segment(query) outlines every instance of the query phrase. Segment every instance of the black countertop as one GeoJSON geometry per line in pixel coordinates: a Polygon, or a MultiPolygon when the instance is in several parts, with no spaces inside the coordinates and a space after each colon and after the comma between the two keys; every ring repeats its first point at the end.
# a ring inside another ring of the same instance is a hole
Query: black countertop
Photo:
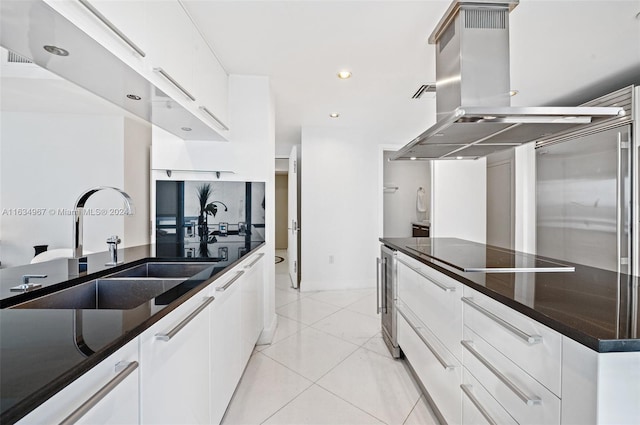
{"type": "Polygon", "coordinates": [[[87,274],[80,276],[69,276],[69,259],[64,259],[0,270],[0,365],[0,424],[14,423],[87,371],[116,351],[184,302],[232,268],[246,256],[263,246],[265,242],[227,242],[210,244],[209,249],[201,250],[202,256],[185,255],[183,247],[148,245],[121,249],[118,256],[126,262],[116,267],[104,266],[109,258],[109,252],[87,255],[87,274]],[[187,261],[212,263],[205,270],[142,305],[128,310],[106,310],[10,309],[11,306],[143,263],[160,261],[187,261]],[[16,294],[8,289],[20,282],[19,276],[28,273],[45,273],[49,277],[43,281],[43,288],[28,293],[16,294]],[[83,324],[83,335],[90,352],[83,354],[76,346],[72,332],[74,321],[78,321],[78,314],[83,324]],[[211,253],[225,253],[223,257],[211,257],[211,253]],[[226,253],[218,250],[224,244],[226,253]]]}
{"type": "Polygon", "coordinates": [[[632,276],[578,264],[541,257],[453,238],[380,238],[384,244],[405,254],[518,311],[572,339],[598,352],[619,352],[640,351],[640,320],[638,313],[640,298],[638,289],[639,279],[632,276]],[[472,264],[476,267],[498,267],[518,264],[523,257],[543,265],[559,263],[575,267],[575,272],[523,272],[513,273],[463,272],[464,264],[472,264]],[[463,254],[474,252],[473,258],[468,258],[463,254]]]}

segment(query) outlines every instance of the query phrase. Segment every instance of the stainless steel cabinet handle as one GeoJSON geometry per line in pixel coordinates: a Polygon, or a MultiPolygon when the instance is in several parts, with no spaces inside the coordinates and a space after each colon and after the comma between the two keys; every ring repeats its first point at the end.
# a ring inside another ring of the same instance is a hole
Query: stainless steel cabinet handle
{"type": "Polygon", "coordinates": [[[235,277],[228,281],[224,286],[216,288],[216,291],[221,292],[225,291],[226,290],[236,281],[244,274],[244,271],[240,271],[238,272],[237,272],[235,277]]]}
{"type": "Polygon", "coordinates": [[[479,305],[474,302],[472,298],[466,297],[462,297],[461,300],[466,304],[478,311],[495,322],[526,342],[527,344],[532,345],[542,342],[542,335],[530,335],[517,328],[479,305]]]}
{"type": "Polygon", "coordinates": [[[214,301],[214,297],[206,297],[204,302],[196,309],[177,325],[173,329],[166,333],[160,333],[155,335],[155,338],[162,341],[169,341],[182,329],[202,311],[212,302],[214,301]]]}
{"type": "Polygon", "coordinates": [[[464,393],[487,421],[492,425],[498,425],[496,421],[492,418],[487,410],[482,406],[480,402],[471,391],[474,386],[467,384],[461,384],[460,387],[464,393]]]}
{"type": "Polygon", "coordinates": [[[158,68],[153,68],[154,72],[158,73],[161,75],[170,82],[177,88],[186,96],[193,101],[197,99],[180,84],[166,72],[163,68],[157,67],[158,68]]]}
{"type": "Polygon", "coordinates": [[[475,349],[472,345],[474,341],[463,341],[460,343],[475,357],[497,377],[502,382],[519,398],[529,406],[542,404],[542,400],[537,396],[529,396],[520,389],[503,374],[499,371],[475,349]]]}
{"type": "Polygon", "coordinates": [[[450,287],[436,281],[431,277],[423,273],[419,270],[413,267],[409,264],[403,261],[398,258],[397,261],[408,267],[408,268],[425,278],[438,287],[446,292],[455,292],[456,288],[454,287],[450,287]]]}
{"type": "Polygon", "coordinates": [[[244,267],[246,268],[244,269],[248,269],[252,267],[266,254],[262,253],[259,253],[261,254],[258,254],[256,259],[248,265],[244,267]]]}
{"type": "Polygon", "coordinates": [[[452,370],[457,366],[448,364],[434,348],[428,340],[422,334],[419,330],[421,327],[415,325],[411,319],[398,307],[397,310],[407,322],[414,331],[422,341],[432,353],[445,370],[452,370]]]}
{"type": "Polygon", "coordinates": [[[139,364],[136,360],[128,363],[124,362],[121,362],[116,365],[116,370],[119,373],[82,404],[61,422],[60,425],[70,425],[75,423],[79,420],[90,410],[105,397],[120,383],[134,371],[138,368],[139,364]]]}
{"type": "Polygon", "coordinates": [[[198,108],[202,111],[215,121],[216,124],[222,129],[226,131],[230,130],[229,129],[225,124],[210,111],[205,106],[201,106],[198,108]]]}
{"type": "Polygon", "coordinates": [[[377,314],[381,314],[380,299],[380,278],[381,260],[380,258],[376,258],[376,310],[377,314]]]}
{"type": "Polygon", "coordinates": [[[79,0],[80,5],[81,4],[98,19],[113,32],[124,42],[132,49],[142,57],[146,56],[145,52],[123,33],[111,22],[101,13],[92,5],[90,4],[88,0],[79,0]]]}
{"type": "Polygon", "coordinates": [[[384,315],[388,313],[387,304],[387,295],[388,291],[387,286],[388,284],[387,263],[388,258],[383,256],[382,261],[381,274],[382,278],[381,285],[381,301],[380,303],[381,307],[381,311],[384,315]]]}

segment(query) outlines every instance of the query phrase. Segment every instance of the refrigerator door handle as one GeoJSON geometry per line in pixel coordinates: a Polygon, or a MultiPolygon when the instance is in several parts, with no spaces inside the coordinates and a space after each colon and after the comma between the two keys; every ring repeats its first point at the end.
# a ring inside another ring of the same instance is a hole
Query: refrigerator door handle
{"type": "Polygon", "coordinates": [[[376,313],[379,314],[381,313],[380,300],[380,290],[381,260],[380,258],[376,258],[376,313]]]}
{"type": "Polygon", "coordinates": [[[618,161],[616,185],[617,198],[616,207],[617,228],[616,230],[618,258],[618,271],[624,273],[629,273],[629,254],[628,237],[623,237],[627,215],[627,197],[625,180],[629,174],[630,170],[630,157],[628,136],[629,132],[619,131],[617,135],[618,149],[617,161],[618,161]]]}

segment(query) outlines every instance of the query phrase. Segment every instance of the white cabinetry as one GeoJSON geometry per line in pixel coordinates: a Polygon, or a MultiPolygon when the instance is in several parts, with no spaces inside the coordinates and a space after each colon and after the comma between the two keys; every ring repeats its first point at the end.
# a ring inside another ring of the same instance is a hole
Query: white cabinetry
{"type": "Polygon", "coordinates": [[[178,0],[83,0],[79,1],[63,0],[44,0],[53,8],[159,88],[223,137],[228,137],[228,76],[219,62],[178,0]]]}
{"type": "Polygon", "coordinates": [[[400,253],[398,257],[397,273],[400,284],[398,294],[401,299],[436,336],[457,359],[462,360],[462,349],[460,342],[462,335],[462,306],[460,299],[462,292],[462,284],[447,276],[407,256],[400,253]]]}
{"type": "Polygon", "coordinates": [[[406,255],[398,253],[398,343],[439,412],[448,423],[479,424],[637,424],[640,419],[640,352],[598,353],[487,296],[464,285],[406,255]]]}
{"type": "Polygon", "coordinates": [[[211,423],[220,423],[260,334],[263,328],[263,261],[264,252],[259,252],[246,259],[215,282],[215,301],[211,317],[212,340],[211,345],[212,366],[211,371],[211,417],[211,423]]]}
{"type": "Polygon", "coordinates": [[[147,7],[148,13],[148,33],[154,36],[149,47],[149,56],[155,73],[163,72],[162,78],[168,81],[159,82],[173,98],[185,98],[195,101],[199,96],[195,89],[194,69],[195,59],[194,43],[200,37],[195,27],[179,3],[175,1],[150,1],[147,7]]]}
{"type": "Polygon", "coordinates": [[[61,423],[67,419],[72,423],[85,424],[134,424],[139,422],[139,400],[138,345],[136,339],[123,347],[69,385],[19,421],[19,424],[61,423]]]}
{"type": "Polygon", "coordinates": [[[211,370],[211,396],[212,423],[220,423],[240,378],[244,367],[240,357],[241,345],[240,331],[241,327],[241,303],[240,286],[244,272],[239,268],[234,268],[222,278],[215,282],[216,288],[215,295],[216,299],[211,318],[212,337],[211,352],[212,365],[211,370]]]}
{"type": "Polygon", "coordinates": [[[148,329],[140,337],[141,381],[141,424],[174,424],[179,423],[206,424],[210,422],[209,406],[210,402],[210,383],[211,379],[209,350],[211,337],[210,324],[211,304],[213,300],[209,288],[205,288],[148,329]]]}
{"type": "Polygon", "coordinates": [[[462,372],[460,340],[462,339],[462,325],[461,284],[399,252],[398,254],[397,276],[398,282],[398,298],[396,302],[398,313],[397,321],[398,343],[425,388],[436,405],[439,412],[448,423],[462,423],[461,396],[462,372]]]}
{"type": "Polygon", "coordinates": [[[248,258],[244,263],[244,270],[245,272],[244,281],[241,288],[242,292],[242,324],[243,346],[242,353],[243,363],[244,365],[250,356],[263,328],[264,268],[264,253],[260,252],[248,258]]]}

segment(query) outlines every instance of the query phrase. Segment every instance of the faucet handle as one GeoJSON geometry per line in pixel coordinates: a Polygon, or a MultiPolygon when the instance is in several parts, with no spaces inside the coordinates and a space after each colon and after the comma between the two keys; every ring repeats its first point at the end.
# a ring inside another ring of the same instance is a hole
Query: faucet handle
{"type": "Polygon", "coordinates": [[[116,245],[121,243],[121,240],[118,235],[114,235],[110,237],[105,241],[109,244],[114,244],[116,245]]]}
{"type": "Polygon", "coordinates": [[[26,274],[22,276],[22,284],[11,288],[10,289],[11,292],[26,292],[42,287],[41,284],[30,283],[29,280],[35,278],[47,278],[47,274],[26,274]]]}

